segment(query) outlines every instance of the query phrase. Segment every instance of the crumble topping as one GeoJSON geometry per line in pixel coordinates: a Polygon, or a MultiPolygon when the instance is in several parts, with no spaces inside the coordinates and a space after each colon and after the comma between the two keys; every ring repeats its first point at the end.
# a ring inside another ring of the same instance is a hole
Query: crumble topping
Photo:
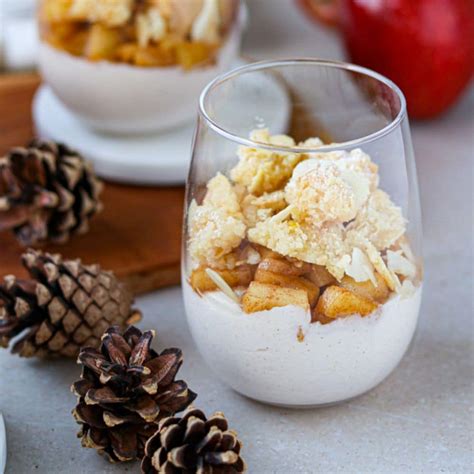
{"type": "Polygon", "coordinates": [[[288,203],[294,206],[292,214],[297,221],[305,221],[319,227],[324,223],[333,221],[337,223],[347,222],[355,218],[360,208],[368,198],[369,192],[369,183],[365,175],[337,165],[337,162],[318,159],[309,159],[299,164],[294,170],[293,175],[285,189],[285,196],[288,203]]]}
{"type": "Polygon", "coordinates": [[[380,251],[389,247],[397,241],[405,232],[405,220],[402,215],[401,209],[392,202],[388,194],[377,188],[369,197],[366,204],[361,209],[354,221],[349,224],[347,228],[350,238],[364,237],[370,241],[380,251]]]}
{"type": "MultiPolygon", "coordinates": [[[[307,158],[305,154],[285,153],[279,153],[264,149],[241,146],[238,150],[239,163],[231,170],[231,178],[234,182],[242,185],[246,187],[249,193],[259,196],[265,193],[269,193],[281,189],[291,177],[293,170],[299,162],[307,158]]],[[[291,147],[295,145],[294,140],[290,137],[283,135],[270,136],[268,129],[253,131],[250,136],[251,140],[264,144],[268,144],[285,147],[291,147]]]]}
{"type": "Polygon", "coordinates": [[[248,227],[255,227],[257,223],[268,219],[280,211],[287,207],[287,203],[285,199],[285,193],[282,191],[276,191],[272,193],[265,193],[260,196],[256,196],[252,194],[249,194],[244,197],[241,204],[246,223],[248,227]]]}
{"type": "Polygon", "coordinates": [[[336,225],[320,228],[312,227],[305,224],[301,224],[291,219],[282,221],[271,218],[266,221],[260,222],[253,228],[248,230],[248,237],[249,241],[266,247],[282,255],[295,258],[304,262],[325,266],[337,279],[343,278],[345,262],[344,258],[347,254],[347,249],[345,244],[342,225],[336,225]]]}
{"type": "Polygon", "coordinates": [[[96,22],[100,22],[108,26],[114,27],[125,24],[129,19],[131,17],[133,0],[119,0],[109,1],[87,0],[74,0],[69,11],[69,16],[77,20],[96,22]]]}
{"type": "MultiPolygon", "coordinates": [[[[405,233],[407,227],[401,211],[379,187],[378,167],[363,150],[302,153],[276,152],[254,147],[238,147],[239,162],[230,172],[230,180],[220,174],[209,181],[205,198],[199,207],[195,201],[190,204],[189,217],[190,238],[189,247],[191,257],[196,264],[231,270],[242,265],[256,266],[271,251],[277,259],[285,258],[306,265],[316,265],[308,274],[310,282],[314,271],[325,271],[336,284],[347,284],[347,278],[358,291],[367,291],[367,284],[373,288],[372,294],[381,294],[380,280],[387,290],[408,293],[411,287],[405,282],[416,277],[416,266],[405,233]]],[[[256,142],[292,148],[296,144],[291,137],[283,135],[272,136],[267,129],[252,131],[250,138],[256,142]]],[[[306,147],[317,148],[323,144],[318,138],[312,138],[298,144],[306,147]]],[[[260,273],[259,278],[266,277],[260,273]]]]}
{"type": "Polygon", "coordinates": [[[189,231],[191,236],[189,244],[190,256],[197,261],[203,262],[211,266],[222,266],[222,258],[239,246],[246,233],[246,226],[240,208],[238,197],[231,183],[225,176],[219,174],[208,182],[208,190],[202,205],[198,205],[194,199],[189,208],[189,231]]]}

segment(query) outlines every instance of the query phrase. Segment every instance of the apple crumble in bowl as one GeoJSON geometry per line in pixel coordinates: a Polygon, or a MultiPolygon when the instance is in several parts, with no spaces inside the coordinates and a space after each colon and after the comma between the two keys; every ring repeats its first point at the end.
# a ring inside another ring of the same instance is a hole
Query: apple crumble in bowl
{"type": "Polygon", "coordinates": [[[94,128],[111,132],[125,133],[148,132],[176,126],[192,119],[195,111],[194,105],[203,87],[218,74],[224,72],[238,58],[241,29],[240,1],[233,0],[41,0],[39,10],[40,36],[40,66],[44,78],[64,104],[80,118],[94,128]]]}

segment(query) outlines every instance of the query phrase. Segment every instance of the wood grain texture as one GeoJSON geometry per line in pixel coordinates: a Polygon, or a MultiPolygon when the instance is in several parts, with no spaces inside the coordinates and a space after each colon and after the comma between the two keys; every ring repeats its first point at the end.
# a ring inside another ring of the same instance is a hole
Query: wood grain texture
{"type": "MultiPolygon", "coordinates": [[[[86,263],[98,263],[105,269],[113,270],[137,295],[163,287],[180,283],[180,271],[181,233],[184,192],[182,187],[164,188],[139,187],[119,185],[107,182],[103,193],[104,211],[92,219],[90,232],[83,236],[75,236],[65,245],[45,246],[44,250],[61,254],[67,258],[80,258],[86,263]]],[[[33,135],[31,119],[31,102],[40,81],[36,75],[0,76],[0,153],[5,153],[10,147],[25,144],[33,135]]],[[[0,278],[9,273],[24,277],[25,273],[19,262],[23,250],[10,233],[2,233],[0,237],[0,278]]]]}

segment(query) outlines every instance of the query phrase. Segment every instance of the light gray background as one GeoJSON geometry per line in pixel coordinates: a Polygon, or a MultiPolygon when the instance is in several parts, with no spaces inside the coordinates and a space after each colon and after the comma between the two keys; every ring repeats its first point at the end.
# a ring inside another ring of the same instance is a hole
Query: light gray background
{"type": "MultiPolygon", "coordinates": [[[[473,472],[473,427],[472,220],[472,163],[474,159],[473,120],[474,93],[467,98],[442,119],[412,125],[421,191],[425,240],[426,283],[420,323],[414,345],[394,374],[372,392],[349,403],[330,408],[307,411],[295,411],[267,407],[243,398],[222,385],[204,365],[193,344],[186,326],[179,287],[163,291],[139,299],[138,304],[146,316],[145,326],[158,328],[158,347],[179,346],[185,351],[185,364],[180,374],[199,395],[199,406],[209,412],[223,410],[244,441],[244,454],[252,474],[355,472],[406,473],[473,472]]],[[[91,450],[81,449],[75,434],[77,428],[70,414],[75,401],[68,388],[80,371],[73,362],[23,360],[2,351],[0,355],[0,407],[6,418],[9,445],[7,474],[40,473],[63,473],[138,472],[138,464],[111,466],[91,450]]],[[[259,58],[308,55],[329,58],[343,58],[342,49],[335,33],[315,27],[294,9],[291,0],[250,0],[251,22],[244,44],[244,53],[259,58]]]]}

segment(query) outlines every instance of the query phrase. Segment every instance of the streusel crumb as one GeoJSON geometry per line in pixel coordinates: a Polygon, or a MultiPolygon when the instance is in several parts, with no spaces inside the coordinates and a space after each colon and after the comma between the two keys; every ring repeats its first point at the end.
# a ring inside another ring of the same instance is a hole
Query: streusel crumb
{"type": "Polygon", "coordinates": [[[109,1],[87,0],[74,0],[70,9],[69,12],[70,17],[78,20],[94,22],[99,22],[111,27],[123,25],[129,20],[132,12],[132,6],[133,0],[119,0],[109,1]]]}
{"type": "Polygon", "coordinates": [[[347,226],[348,238],[356,241],[358,237],[363,237],[370,241],[379,251],[383,250],[389,247],[393,244],[404,234],[406,225],[400,208],[394,205],[388,194],[378,188],[369,197],[366,204],[361,208],[354,221],[347,226]]]}
{"type": "Polygon", "coordinates": [[[258,222],[266,220],[285,208],[287,205],[285,198],[285,193],[282,191],[276,191],[272,193],[265,193],[260,196],[257,196],[250,194],[244,197],[241,203],[242,209],[246,222],[249,227],[254,227],[258,222]]]}
{"type": "Polygon", "coordinates": [[[248,234],[249,241],[266,247],[282,255],[292,257],[301,261],[324,266],[338,279],[343,278],[345,263],[344,257],[348,252],[344,240],[343,229],[342,225],[333,225],[319,229],[290,220],[281,221],[273,218],[266,221],[258,223],[255,228],[249,229],[248,234]]]}
{"type": "Polygon", "coordinates": [[[194,199],[189,208],[189,231],[190,235],[189,246],[190,254],[193,260],[204,263],[217,268],[222,265],[222,257],[238,247],[245,236],[246,228],[240,208],[238,197],[228,179],[219,173],[215,178],[209,181],[208,190],[202,205],[198,205],[194,199]]]}
{"type": "Polygon", "coordinates": [[[310,159],[298,165],[295,169],[292,177],[285,189],[286,201],[294,206],[292,214],[298,222],[305,221],[315,226],[320,226],[328,222],[342,223],[347,222],[355,218],[358,211],[369,195],[369,186],[368,181],[364,174],[346,169],[341,169],[335,162],[317,159],[310,159]]]}
{"type": "MultiPolygon", "coordinates": [[[[293,170],[299,162],[307,158],[306,154],[275,152],[259,148],[241,146],[238,151],[239,163],[231,170],[231,178],[234,182],[245,186],[249,193],[259,196],[266,192],[269,193],[283,188],[292,175],[293,170]]],[[[250,138],[254,141],[261,143],[284,147],[291,147],[295,145],[294,140],[290,137],[283,135],[270,136],[269,131],[265,129],[252,132],[250,138]]]]}

